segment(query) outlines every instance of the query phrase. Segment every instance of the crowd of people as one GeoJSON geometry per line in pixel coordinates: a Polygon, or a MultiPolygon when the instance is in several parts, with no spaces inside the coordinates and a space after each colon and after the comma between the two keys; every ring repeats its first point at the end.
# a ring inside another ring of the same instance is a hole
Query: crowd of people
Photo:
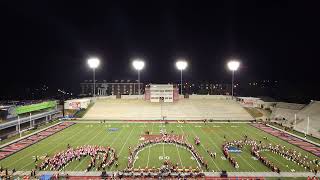
{"type": "Polygon", "coordinates": [[[40,170],[45,170],[49,167],[49,170],[57,170],[64,169],[65,166],[69,163],[74,160],[78,160],[80,161],[83,157],[87,156],[91,156],[91,160],[90,163],[87,168],[87,171],[90,171],[93,167],[97,167],[97,170],[104,169],[107,167],[111,166],[117,159],[116,153],[115,149],[110,147],[96,146],[87,145],[78,147],[74,149],[68,145],[68,147],[66,151],[60,152],[56,154],[51,158],[46,157],[44,161],[38,166],[36,164],[36,168],[40,170]],[[101,160],[101,161],[98,165],[97,160],[97,159],[101,160]]]}
{"type": "Polygon", "coordinates": [[[119,171],[113,173],[110,178],[113,180],[114,178],[115,180],[122,179],[204,179],[205,175],[203,172],[189,172],[167,173],[163,173],[159,171],[155,173],[153,172],[141,172],[137,173],[124,171],[119,171]]]}
{"type": "Polygon", "coordinates": [[[10,177],[9,172],[10,171],[6,168],[4,169],[1,165],[0,167],[0,179],[4,178],[2,179],[4,179],[8,177],[10,177]]]}
{"type": "Polygon", "coordinates": [[[235,146],[234,145],[234,143],[232,142],[227,142],[222,145],[223,153],[225,157],[233,166],[233,167],[238,168],[239,168],[239,165],[237,161],[233,158],[231,156],[229,153],[229,147],[235,146]]]}
{"type": "Polygon", "coordinates": [[[288,160],[293,162],[302,167],[306,170],[314,173],[317,174],[318,170],[320,164],[318,159],[314,159],[312,160],[305,155],[305,156],[293,149],[290,149],[284,146],[278,145],[272,146],[274,145],[268,144],[268,145],[260,143],[256,143],[253,147],[252,145],[251,153],[272,170],[277,172],[280,173],[280,168],[276,167],[269,161],[264,157],[260,156],[260,151],[264,151],[266,150],[279,155],[288,160]]]}
{"type": "Polygon", "coordinates": [[[251,146],[251,154],[255,157],[261,162],[273,171],[276,172],[280,173],[281,172],[280,168],[266,158],[266,157],[262,156],[260,152],[265,151],[269,151],[271,152],[279,155],[286,159],[291,161],[302,167],[303,167],[308,171],[313,172],[317,174],[320,163],[319,159],[314,159],[312,160],[307,157],[309,156],[304,156],[299,152],[298,152],[294,149],[290,149],[284,146],[279,145],[265,144],[260,141],[259,143],[256,141],[245,138],[244,140],[236,140],[229,142],[225,142],[223,145],[223,152],[226,157],[233,165],[235,167],[237,166],[237,162],[231,157],[228,151],[230,146],[231,147],[236,147],[240,149],[244,146],[246,145],[251,146]]]}
{"type": "MultiPolygon", "coordinates": [[[[194,146],[188,143],[184,140],[176,138],[177,137],[173,135],[163,134],[159,137],[151,140],[147,140],[139,144],[138,145],[138,146],[133,149],[130,148],[129,151],[129,155],[127,169],[128,171],[132,171],[136,155],[139,154],[137,153],[146,147],[146,146],[154,144],[158,144],[162,143],[169,144],[179,145],[188,149],[193,155],[196,159],[199,164],[207,169],[208,169],[208,164],[204,159],[196,150],[194,146]]],[[[178,168],[176,165],[175,168],[172,168],[172,172],[177,172],[178,168]]]]}

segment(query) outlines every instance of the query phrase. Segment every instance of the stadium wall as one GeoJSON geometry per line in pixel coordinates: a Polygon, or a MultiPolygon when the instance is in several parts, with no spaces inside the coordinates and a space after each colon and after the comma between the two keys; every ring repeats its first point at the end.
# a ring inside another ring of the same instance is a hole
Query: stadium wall
{"type": "Polygon", "coordinates": [[[122,94],[121,99],[143,99],[143,95],[123,95],[122,94]]]}
{"type": "Polygon", "coordinates": [[[217,99],[224,100],[231,99],[231,96],[221,95],[189,95],[189,99],[217,99]]]}
{"type": "Polygon", "coordinates": [[[108,96],[99,96],[95,98],[99,100],[110,99],[116,99],[116,95],[112,95],[108,96]]]}

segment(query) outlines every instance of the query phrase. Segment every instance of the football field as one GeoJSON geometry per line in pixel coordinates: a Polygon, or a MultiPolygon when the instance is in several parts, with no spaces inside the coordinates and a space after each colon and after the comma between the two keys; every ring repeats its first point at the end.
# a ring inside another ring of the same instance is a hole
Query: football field
{"type": "MultiPolygon", "coordinates": [[[[208,164],[208,169],[205,169],[199,165],[193,156],[187,149],[177,145],[171,144],[158,144],[145,147],[138,153],[134,164],[134,168],[145,168],[160,167],[166,160],[178,165],[181,168],[197,167],[206,171],[219,171],[224,170],[236,172],[269,172],[271,170],[250,154],[251,146],[244,146],[241,153],[230,153],[233,158],[238,162],[240,168],[236,168],[223,156],[222,145],[225,141],[243,140],[245,135],[250,139],[267,144],[277,145],[279,144],[298,151],[303,155],[307,155],[311,159],[316,159],[315,156],[274,136],[268,134],[246,123],[171,123],[167,124],[159,123],[78,123],[8,157],[0,161],[0,165],[5,168],[20,170],[31,170],[38,164],[42,162],[45,156],[51,157],[55,154],[63,151],[67,149],[68,144],[73,147],[88,145],[110,146],[115,149],[118,156],[118,167],[114,164],[106,169],[108,171],[122,170],[126,168],[128,163],[129,149],[135,147],[144,140],[144,136],[149,132],[149,135],[160,135],[160,131],[164,131],[170,134],[179,135],[195,147],[197,152],[201,155],[208,164]],[[197,136],[200,140],[200,145],[194,145],[194,139],[197,136]],[[216,157],[211,157],[207,150],[216,153],[216,157]],[[39,156],[39,161],[35,163],[35,156],[39,156]]],[[[282,172],[303,172],[307,170],[291,161],[286,159],[279,155],[267,151],[260,153],[280,168],[282,172]]],[[[70,163],[63,169],[67,171],[85,171],[90,161],[90,156],[79,160],[75,160],[70,163]]],[[[94,168],[90,171],[95,171],[98,169],[94,168]]]]}

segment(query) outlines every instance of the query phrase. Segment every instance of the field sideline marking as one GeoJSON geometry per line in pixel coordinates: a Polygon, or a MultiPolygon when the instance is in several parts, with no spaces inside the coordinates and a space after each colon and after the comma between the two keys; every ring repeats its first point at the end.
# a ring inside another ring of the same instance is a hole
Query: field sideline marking
{"type": "MultiPolygon", "coordinates": [[[[38,148],[33,151],[32,151],[26,155],[23,156],[16,161],[15,161],[7,166],[11,166],[15,164],[17,163],[15,162],[21,162],[21,160],[26,158],[32,155],[35,155],[33,154],[41,149],[43,148],[38,147],[40,148],[38,148]]],[[[27,149],[30,148],[37,144],[42,142],[43,144],[43,141],[42,141],[35,143],[28,147],[18,152],[20,152],[20,153],[25,150],[29,150],[27,149]]],[[[27,167],[30,164],[34,163],[33,161],[29,163],[28,163],[24,166],[20,169],[27,167]]],[[[47,147],[49,144],[49,146],[52,144],[48,143],[44,146],[47,147]]],[[[76,134],[73,135],[68,138],[68,139],[76,135],[76,134]]],[[[42,140],[47,140],[45,139],[50,138],[48,137],[42,140]]],[[[61,133],[56,133],[56,135],[60,134],[61,133]]],[[[83,131],[79,131],[77,134],[81,132],[83,131]]],[[[49,137],[51,137],[55,136],[53,135],[51,136],[49,137]]],[[[79,127],[78,127],[79,129],[81,128],[79,127]]],[[[68,128],[64,129],[65,130],[68,128]]],[[[61,132],[64,130],[60,131],[61,132]]],[[[59,137],[58,139],[60,139],[59,137]]],[[[61,138],[62,140],[62,137],[61,138]]]]}

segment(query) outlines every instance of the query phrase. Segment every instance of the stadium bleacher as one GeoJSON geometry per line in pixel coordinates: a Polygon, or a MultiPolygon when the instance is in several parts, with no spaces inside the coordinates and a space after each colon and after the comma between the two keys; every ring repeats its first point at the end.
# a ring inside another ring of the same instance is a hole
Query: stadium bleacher
{"type": "Polygon", "coordinates": [[[310,103],[297,113],[297,117],[300,121],[297,124],[295,128],[296,130],[304,132],[306,130],[308,118],[309,116],[309,134],[312,134],[313,136],[320,137],[320,101],[312,101],[310,103]]]}
{"type": "Polygon", "coordinates": [[[295,125],[295,130],[297,130],[301,132],[307,132],[307,122],[309,116],[309,134],[311,134],[316,137],[320,137],[320,101],[313,101],[306,105],[302,104],[290,103],[281,102],[277,103],[275,107],[272,112],[271,117],[272,120],[277,120],[284,124],[285,125],[290,126],[295,125]],[[296,123],[295,120],[295,114],[296,116],[296,123]]]}
{"type": "Polygon", "coordinates": [[[295,113],[296,115],[300,110],[304,108],[306,106],[303,104],[289,103],[283,102],[278,102],[273,110],[271,115],[270,118],[274,120],[278,120],[282,121],[283,120],[287,120],[282,122],[285,123],[287,123],[288,124],[293,122],[295,117],[295,113]]]}
{"type": "Polygon", "coordinates": [[[159,120],[163,117],[168,120],[200,120],[204,119],[221,120],[253,120],[252,116],[239,104],[233,100],[223,99],[181,99],[177,102],[171,103],[153,103],[145,101],[142,99],[106,99],[102,100],[97,100],[91,109],[85,114],[84,119],[92,119],[133,120],[159,120]]]}

